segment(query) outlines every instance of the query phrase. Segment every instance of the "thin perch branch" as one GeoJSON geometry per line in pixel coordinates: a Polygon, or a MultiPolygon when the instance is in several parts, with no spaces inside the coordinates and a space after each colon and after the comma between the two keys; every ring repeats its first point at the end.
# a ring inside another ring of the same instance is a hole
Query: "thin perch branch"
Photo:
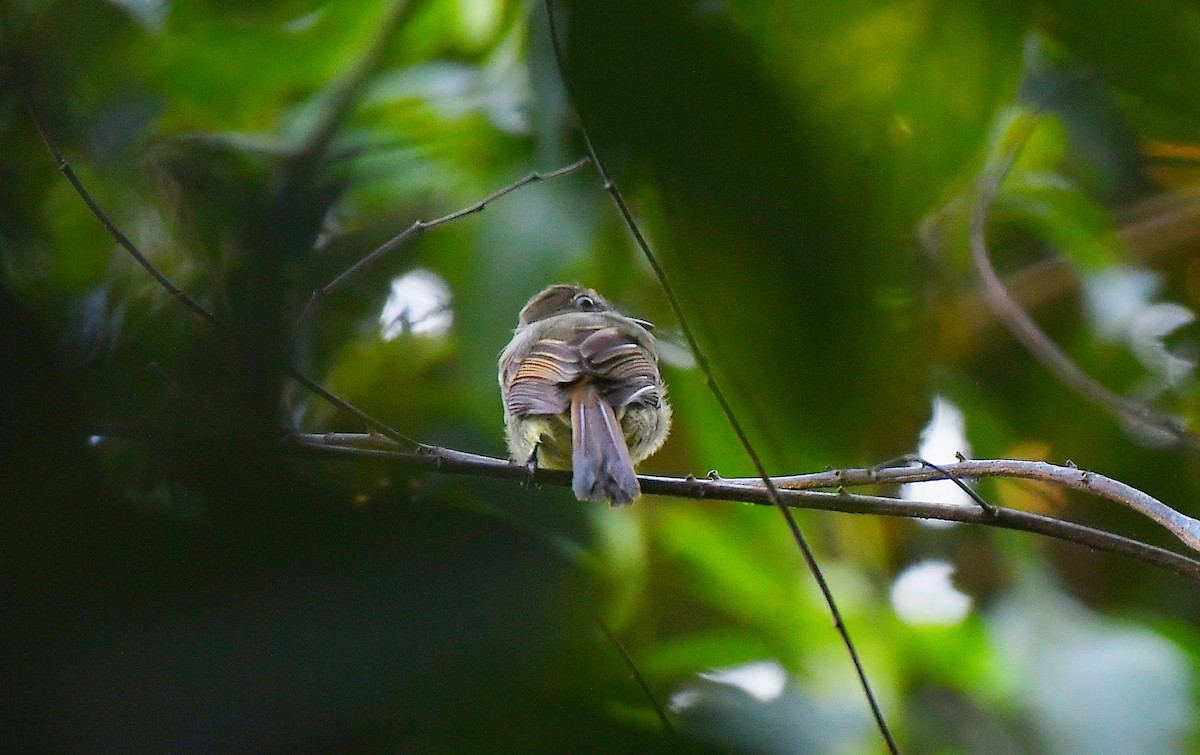
{"type": "MultiPolygon", "coordinates": [[[[1102,530],[1049,517],[996,506],[992,515],[975,505],[914,501],[845,492],[841,486],[938,480],[945,478],[932,470],[912,467],[908,468],[838,470],[779,478],[778,495],[791,508],[910,518],[938,519],[1028,532],[1070,542],[1096,550],[1120,554],[1200,581],[1200,560],[1102,530]],[[817,487],[835,487],[836,492],[809,489],[817,487]]],[[[408,453],[385,448],[377,437],[354,433],[292,434],[284,444],[298,455],[357,463],[373,463],[453,474],[526,482],[530,477],[528,467],[504,460],[440,447],[425,453],[408,453]]],[[[1074,468],[1014,460],[973,460],[943,466],[945,470],[963,478],[990,476],[1017,477],[1070,487],[1103,496],[1126,496],[1125,486],[1105,489],[1105,477],[1074,468]],[[1080,487],[1086,474],[1092,478],[1087,487],[1080,487]]],[[[645,494],[695,499],[734,501],[759,505],[774,505],[769,493],[757,478],[680,478],[640,475],[638,479],[645,494]]],[[[571,486],[570,472],[540,469],[535,472],[536,483],[564,488],[571,486]]]]}

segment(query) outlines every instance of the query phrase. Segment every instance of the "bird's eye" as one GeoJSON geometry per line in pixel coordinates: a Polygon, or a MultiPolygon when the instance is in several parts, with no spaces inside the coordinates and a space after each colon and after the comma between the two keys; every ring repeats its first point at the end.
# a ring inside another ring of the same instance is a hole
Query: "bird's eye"
{"type": "Polygon", "coordinates": [[[581,294],[575,297],[575,303],[578,308],[582,310],[589,311],[596,309],[596,302],[592,297],[585,294],[581,294]]]}

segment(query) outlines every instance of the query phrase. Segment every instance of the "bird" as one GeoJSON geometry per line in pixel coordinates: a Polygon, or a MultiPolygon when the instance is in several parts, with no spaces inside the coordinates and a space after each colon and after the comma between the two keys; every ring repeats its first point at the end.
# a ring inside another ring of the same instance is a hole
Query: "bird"
{"type": "Polygon", "coordinates": [[[538,468],[572,470],[572,490],[580,501],[607,501],[614,507],[631,504],[642,492],[633,466],[660,449],[670,431],[672,413],[659,367],[658,347],[649,322],[621,314],[595,290],[576,284],[555,284],[534,295],[520,311],[514,335],[501,354],[497,368],[504,412],[506,440],[511,460],[538,468]]]}

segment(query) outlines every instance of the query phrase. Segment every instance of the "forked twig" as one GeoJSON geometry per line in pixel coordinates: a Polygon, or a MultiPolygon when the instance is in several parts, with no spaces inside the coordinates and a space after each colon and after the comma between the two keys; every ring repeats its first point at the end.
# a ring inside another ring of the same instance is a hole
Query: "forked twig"
{"type": "MultiPolygon", "coordinates": [[[[875,465],[869,469],[879,478],[881,472],[891,469],[904,468],[896,465],[913,463],[941,475],[940,479],[951,482],[965,494],[985,512],[990,515],[995,515],[995,507],[989,503],[973,489],[964,483],[959,476],[948,470],[945,466],[935,464],[916,454],[906,454],[875,465]]],[[[781,487],[785,485],[776,477],[776,481],[781,487]]]]}
{"type": "MultiPolygon", "coordinates": [[[[773,478],[780,488],[788,490],[809,490],[880,483],[907,483],[948,479],[979,479],[987,477],[1034,480],[1058,485],[1107,499],[1126,507],[1150,519],[1169,531],[1192,550],[1200,551],[1200,521],[1178,511],[1139,489],[1104,475],[1072,465],[1065,466],[1039,461],[1005,459],[991,460],[963,460],[930,468],[917,467],[874,467],[863,469],[847,469],[773,478]]],[[[736,478],[722,481],[738,484],[759,484],[758,478],[736,478]]]]}
{"type": "Polygon", "coordinates": [[[552,0],[544,0],[553,52],[565,90],[579,120],[579,127],[590,157],[601,178],[605,191],[610,194],[624,222],[657,278],[672,311],[713,396],[743,449],[759,475],[771,501],[783,517],[795,542],[827,605],[834,625],[849,655],[879,731],[889,751],[894,754],[899,751],[843,619],[832,592],[811,548],[775,485],[723,392],[708,360],[689,324],[664,268],[637,224],[621,192],[598,155],[566,77],[566,68],[558,33],[552,0]]]}

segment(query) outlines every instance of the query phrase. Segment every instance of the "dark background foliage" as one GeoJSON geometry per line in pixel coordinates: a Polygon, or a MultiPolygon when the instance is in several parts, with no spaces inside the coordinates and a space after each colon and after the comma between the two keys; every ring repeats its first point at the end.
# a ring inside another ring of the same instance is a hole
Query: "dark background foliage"
{"type": "MultiPolygon", "coordinates": [[[[11,742],[28,750],[877,751],[881,745],[828,615],[777,513],[756,506],[647,498],[625,511],[578,503],[564,490],[298,458],[278,448],[279,429],[362,431],[362,425],[280,375],[287,360],[374,416],[425,442],[500,456],[504,452],[494,363],[526,298],[550,282],[580,280],[661,329],[677,426],[646,472],[746,475],[752,471],[684,348],[659,288],[591,169],[529,186],[396,249],[296,318],[311,292],[405,227],[465,207],[530,171],[560,168],[585,153],[560,80],[541,3],[492,1],[4,1],[0,103],[0,570],[1,716],[11,742]],[[232,326],[232,338],[200,320],[149,278],[90,215],[42,146],[18,90],[22,87],[98,202],[160,270],[232,326]],[[680,732],[665,732],[600,621],[622,642],[680,732]]],[[[1042,115],[994,205],[988,233],[996,265],[1048,334],[1102,383],[1187,419],[1195,413],[1196,203],[1200,13],[1184,2],[613,2],[561,6],[567,79],[584,119],[658,251],[723,385],[773,473],[871,463],[914,449],[962,417],[951,453],[1075,462],[1127,482],[1195,515],[1196,459],[1108,416],[1050,376],[989,314],[979,298],[966,247],[967,208],[980,170],[1011,146],[1035,106],[1042,115]]],[[[920,752],[1194,752],[1197,586],[1138,563],[1016,533],[829,514],[802,515],[902,749],[920,752]]],[[[1030,484],[991,481],[979,488],[994,503],[1070,518],[1175,548],[1169,536],[1118,507],[1030,484]]]]}

